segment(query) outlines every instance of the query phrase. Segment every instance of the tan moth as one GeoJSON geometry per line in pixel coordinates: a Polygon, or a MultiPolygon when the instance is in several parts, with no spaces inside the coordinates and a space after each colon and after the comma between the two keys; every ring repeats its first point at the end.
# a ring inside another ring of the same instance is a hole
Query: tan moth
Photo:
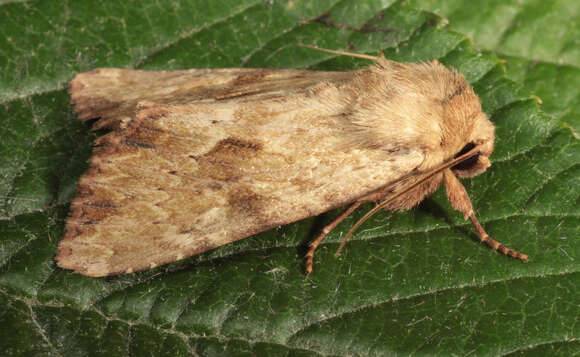
{"type": "Polygon", "coordinates": [[[97,140],[88,171],[81,177],[57,256],[58,266],[95,277],[140,271],[179,260],[266,230],[346,205],[351,205],[313,241],[306,256],[306,272],[312,272],[314,251],[327,233],[364,202],[377,202],[377,206],[355,225],[346,236],[378,209],[403,210],[414,207],[443,183],[452,206],[471,220],[480,239],[498,252],[526,261],[528,256],[508,248],[489,237],[477,220],[467,193],[457,178],[476,176],[487,169],[494,144],[494,127],[482,111],[479,99],[461,74],[435,61],[426,63],[397,63],[386,58],[324,50],[328,52],[364,58],[374,61],[370,67],[347,72],[271,69],[200,69],[173,71],[150,71],[104,68],[78,74],[69,85],[76,115],[82,120],[96,119],[95,128],[107,128],[111,131],[97,140]]]}

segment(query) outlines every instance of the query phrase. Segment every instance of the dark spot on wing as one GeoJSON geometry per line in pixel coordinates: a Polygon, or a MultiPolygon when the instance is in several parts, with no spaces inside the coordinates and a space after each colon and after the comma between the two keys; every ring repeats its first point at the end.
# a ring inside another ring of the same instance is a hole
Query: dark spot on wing
{"type": "Polygon", "coordinates": [[[235,210],[250,213],[257,212],[261,211],[263,199],[260,195],[254,192],[248,187],[241,186],[233,190],[229,194],[228,201],[229,207],[235,210]]]}
{"type": "Polygon", "coordinates": [[[238,76],[235,80],[233,84],[233,86],[239,86],[247,84],[256,82],[262,79],[267,76],[267,72],[265,71],[254,71],[256,72],[243,73],[239,75],[238,76]]]}
{"type": "Polygon", "coordinates": [[[136,147],[146,149],[156,149],[156,147],[154,145],[138,141],[127,139],[123,141],[123,143],[124,145],[132,147],[136,147]]]}
{"type": "Polygon", "coordinates": [[[90,206],[102,208],[116,208],[116,207],[112,202],[106,201],[85,201],[84,200],[83,205],[88,206],[90,206]]]}
{"type": "Polygon", "coordinates": [[[240,154],[259,151],[263,149],[263,145],[260,143],[230,137],[225,139],[221,140],[206,154],[204,156],[210,155],[214,155],[218,153],[223,154],[240,154]]]}
{"type": "Polygon", "coordinates": [[[204,176],[217,181],[226,182],[236,182],[242,177],[251,177],[251,175],[261,163],[263,144],[258,142],[231,137],[218,141],[206,154],[190,156],[189,157],[197,161],[200,170],[204,176]]]}

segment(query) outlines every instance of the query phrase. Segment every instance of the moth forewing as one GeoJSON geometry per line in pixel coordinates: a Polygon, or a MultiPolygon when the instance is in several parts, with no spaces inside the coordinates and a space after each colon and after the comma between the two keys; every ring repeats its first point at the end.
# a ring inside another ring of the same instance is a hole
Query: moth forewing
{"type": "MultiPolygon", "coordinates": [[[[277,226],[293,222],[350,203],[351,207],[341,218],[364,202],[378,200],[388,209],[407,209],[416,205],[443,182],[455,193],[458,182],[450,168],[437,171],[469,145],[478,146],[477,158],[455,172],[462,177],[480,173],[490,164],[488,158],[493,148],[493,126],[481,111],[479,100],[462,75],[437,63],[403,64],[376,57],[376,65],[350,72],[315,72],[303,70],[227,69],[153,72],[112,69],[102,69],[78,75],[71,83],[70,90],[75,110],[83,120],[97,118],[96,127],[107,127],[113,130],[99,139],[87,171],[79,180],[77,197],[73,199],[64,237],[60,244],[57,259],[59,266],[90,276],[102,276],[140,271],[185,258],[277,226]]],[[[307,271],[311,271],[314,251],[332,224],[313,243],[307,257],[307,271]]],[[[455,207],[467,194],[448,195],[455,207]]],[[[475,226],[483,230],[471,212],[475,226]]]]}
{"type": "Polygon", "coordinates": [[[79,73],[68,85],[75,112],[80,120],[99,119],[94,124],[95,129],[105,128],[118,129],[122,118],[135,117],[138,103],[148,102],[160,104],[183,105],[202,102],[209,103],[235,98],[245,101],[259,101],[264,97],[281,97],[296,90],[303,90],[321,82],[337,82],[351,79],[354,72],[329,72],[286,69],[281,70],[240,68],[178,70],[174,71],[152,71],[111,68],[99,68],[89,72],[79,73]]]}

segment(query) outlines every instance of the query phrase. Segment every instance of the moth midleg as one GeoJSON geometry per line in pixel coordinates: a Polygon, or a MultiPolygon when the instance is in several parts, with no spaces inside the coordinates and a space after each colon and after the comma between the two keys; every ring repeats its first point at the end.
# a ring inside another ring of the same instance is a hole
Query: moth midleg
{"type": "Polygon", "coordinates": [[[313,269],[313,262],[314,252],[325,237],[329,233],[339,224],[363,203],[367,201],[359,200],[350,205],[346,210],[329,224],[325,226],[322,230],[320,235],[314,240],[309,244],[309,250],[305,256],[306,260],[305,265],[305,270],[306,274],[312,273],[313,269]]]}
{"type": "Polygon", "coordinates": [[[468,195],[464,187],[449,168],[444,171],[444,179],[447,196],[454,209],[455,209],[463,213],[465,219],[469,218],[471,221],[478,235],[480,241],[485,243],[493,249],[503,254],[520,260],[523,262],[527,262],[528,256],[517,251],[507,247],[489,236],[480,224],[475,216],[474,210],[468,195]]]}

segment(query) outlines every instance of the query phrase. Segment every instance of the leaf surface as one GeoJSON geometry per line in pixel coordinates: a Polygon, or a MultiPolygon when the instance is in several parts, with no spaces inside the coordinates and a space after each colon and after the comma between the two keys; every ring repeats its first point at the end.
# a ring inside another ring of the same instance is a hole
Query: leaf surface
{"type": "Polygon", "coordinates": [[[365,355],[572,355],[580,350],[578,314],[580,304],[579,169],[578,120],[580,111],[579,49],[574,27],[560,39],[537,37],[533,47],[517,46],[545,21],[566,22],[576,8],[575,0],[536,2],[517,7],[515,2],[490,2],[481,14],[472,11],[468,1],[428,2],[356,1],[150,1],[77,1],[6,2],[0,5],[4,21],[0,29],[0,104],[4,113],[0,134],[0,299],[4,308],[0,315],[0,349],[7,355],[173,355],[266,355],[270,356],[365,355]],[[362,207],[328,236],[315,257],[315,274],[304,277],[302,261],[306,245],[340,210],[276,229],[165,267],[126,276],[92,279],[56,268],[54,257],[78,178],[86,170],[93,140],[102,133],[93,133],[72,115],[65,84],[78,72],[106,66],[151,69],[251,67],[351,70],[369,63],[296,47],[296,43],[370,53],[380,50],[396,61],[420,61],[437,59],[460,70],[474,86],[498,131],[492,166],[485,174],[464,182],[484,227],[497,240],[531,256],[528,265],[506,258],[477,243],[475,233],[439,191],[413,211],[376,214],[356,232],[338,260],[332,257],[343,235],[371,206],[362,207]],[[484,52],[477,51],[462,32],[467,33],[484,52]],[[480,21],[470,29],[467,14],[480,21]],[[494,36],[494,28],[505,29],[502,36],[494,36]]]}

